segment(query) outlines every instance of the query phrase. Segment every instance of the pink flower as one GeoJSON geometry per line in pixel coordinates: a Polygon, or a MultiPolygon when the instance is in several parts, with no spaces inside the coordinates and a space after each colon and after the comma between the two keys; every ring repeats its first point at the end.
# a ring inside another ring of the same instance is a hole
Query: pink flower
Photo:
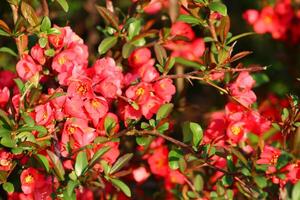
{"type": "Polygon", "coordinates": [[[36,169],[32,168],[28,168],[28,169],[23,170],[20,177],[21,181],[21,185],[22,191],[26,194],[30,194],[34,192],[37,188],[39,188],[43,187],[44,183],[44,179],[43,175],[39,173],[36,169]]]}
{"type": "Polygon", "coordinates": [[[6,105],[8,101],[10,96],[10,92],[8,88],[7,87],[3,87],[5,88],[0,89],[0,108],[2,108],[6,105]]]}
{"type": "Polygon", "coordinates": [[[155,61],[154,59],[150,59],[149,61],[144,64],[140,67],[135,70],[136,73],[141,77],[142,81],[147,82],[151,82],[157,78],[159,77],[159,73],[157,71],[154,66],[155,61]]]}
{"type": "Polygon", "coordinates": [[[8,70],[4,70],[0,71],[0,85],[1,87],[5,87],[12,88],[15,84],[14,80],[13,79],[17,77],[16,74],[8,70]]]}
{"type": "Polygon", "coordinates": [[[89,127],[88,125],[88,121],[83,119],[75,118],[70,118],[65,122],[61,140],[63,144],[68,144],[66,143],[73,139],[73,143],[71,142],[72,145],[71,146],[72,149],[82,147],[91,144],[96,137],[95,129],[89,127]]]}
{"type": "Polygon", "coordinates": [[[253,24],[257,21],[259,17],[259,13],[258,11],[253,9],[251,9],[247,10],[247,11],[243,13],[243,17],[248,23],[252,25],[253,24]]]}
{"type": "Polygon", "coordinates": [[[82,98],[92,98],[95,96],[92,89],[92,81],[87,78],[83,77],[79,79],[70,80],[70,83],[67,91],[68,95],[72,97],[77,96],[81,97],[82,98]]]}
{"type": "Polygon", "coordinates": [[[42,65],[45,64],[46,60],[44,53],[44,49],[39,46],[41,45],[37,44],[35,45],[31,48],[30,53],[33,59],[37,62],[42,65]]]}
{"type": "Polygon", "coordinates": [[[161,10],[163,8],[168,6],[168,0],[151,0],[150,3],[143,8],[145,13],[150,14],[155,14],[161,10]]]}
{"type": "Polygon", "coordinates": [[[167,176],[169,172],[168,159],[168,152],[169,154],[167,147],[163,146],[160,147],[155,149],[155,150],[152,155],[148,158],[148,163],[150,167],[151,172],[156,175],[165,177],[166,176],[167,176]]]}
{"type": "Polygon", "coordinates": [[[156,113],[162,104],[163,104],[161,99],[156,96],[155,95],[151,93],[151,94],[149,98],[141,107],[142,114],[146,117],[145,118],[149,120],[155,113],[156,115],[156,113]]]}
{"type": "Polygon", "coordinates": [[[69,117],[74,117],[84,119],[88,118],[87,117],[87,116],[84,109],[83,104],[84,106],[84,102],[79,96],[75,96],[71,98],[67,98],[65,103],[64,106],[64,112],[65,114],[71,116],[69,117]]]}
{"type": "Polygon", "coordinates": [[[140,48],[133,51],[128,59],[129,65],[134,68],[136,68],[140,67],[146,63],[151,59],[151,51],[147,48],[140,48]]]}
{"type": "Polygon", "coordinates": [[[24,80],[28,80],[32,77],[37,73],[41,71],[42,69],[41,65],[35,63],[31,56],[26,54],[25,54],[23,58],[17,63],[16,68],[19,77],[20,77],[24,80]]]}
{"type": "Polygon", "coordinates": [[[164,78],[154,83],[153,87],[155,94],[159,96],[163,101],[163,103],[171,102],[170,101],[171,99],[174,94],[175,94],[176,90],[175,86],[173,85],[172,80],[168,78],[164,78]]]}
{"type": "Polygon", "coordinates": [[[92,120],[93,124],[96,127],[98,125],[100,118],[102,118],[108,111],[108,104],[106,100],[102,97],[94,97],[96,98],[86,99],[84,102],[84,107],[86,111],[89,118],[90,119],[92,120]]]}
{"type": "Polygon", "coordinates": [[[177,22],[173,24],[172,23],[171,31],[171,35],[176,36],[183,36],[189,39],[189,40],[193,40],[195,38],[195,34],[191,27],[191,26],[186,23],[179,21],[177,22]]]}
{"type": "Polygon", "coordinates": [[[258,164],[262,164],[269,165],[268,168],[269,169],[265,172],[268,174],[274,173],[276,170],[277,161],[281,153],[281,151],[280,150],[275,148],[271,146],[265,145],[263,150],[260,156],[260,160],[259,158],[256,162],[258,164]]]}
{"type": "Polygon", "coordinates": [[[243,139],[245,131],[244,129],[245,123],[243,122],[234,122],[230,123],[227,129],[227,133],[226,131],[228,137],[232,142],[236,144],[240,142],[243,139]]]}
{"type": "Polygon", "coordinates": [[[54,26],[54,27],[59,29],[60,33],[61,34],[54,34],[48,35],[48,40],[53,47],[57,49],[59,49],[63,47],[64,43],[64,38],[66,34],[66,30],[62,28],[57,27],[59,26],[54,26]]]}
{"type": "Polygon", "coordinates": [[[13,154],[2,149],[0,151],[0,170],[3,171],[7,171],[11,170],[12,164],[13,154]]]}
{"type": "Polygon", "coordinates": [[[142,82],[136,85],[132,86],[130,86],[126,91],[126,96],[134,101],[140,105],[144,104],[148,100],[150,96],[150,92],[152,91],[152,87],[151,85],[147,83],[142,82]]]}
{"type": "Polygon", "coordinates": [[[136,110],[136,109],[131,106],[131,105],[126,102],[122,101],[121,100],[118,104],[118,112],[125,124],[126,127],[128,124],[127,122],[131,120],[139,120],[142,116],[141,109],[136,110]]]}
{"type": "Polygon", "coordinates": [[[150,174],[146,169],[146,168],[141,166],[141,167],[134,169],[132,173],[133,173],[133,177],[136,182],[140,183],[145,181],[150,175],[150,174]]]}
{"type": "Polygon", "coordinates": [[[36,106],[35,109],[35,121],[40,125],[48,125],[54,119],[53,117],[53,113],[52,109],[50,105],[50,103],[45,103],[47,104],[36,106]]]}

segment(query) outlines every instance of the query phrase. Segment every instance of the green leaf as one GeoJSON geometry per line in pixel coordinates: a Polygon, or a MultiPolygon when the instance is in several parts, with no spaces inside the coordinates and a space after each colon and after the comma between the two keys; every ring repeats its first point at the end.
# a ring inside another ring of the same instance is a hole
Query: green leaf
{"type": "Polygon", "coordinates": [[[81,173],[84,172],[84,171],[88,165],[88,163],[87,156],[85,151],[80,151],[82,152],[79,152],[76,158],[75,167],[75,172],[78,177],[83,174],[81,173]]]}
{"type": "Polygon", "coordinates": [[[89,168],[91,168],[98,162],[101,157],[102,156],[107,152],[109,151],[111,147],[109,146],[105,146],[101,148],[93,155],[93,156],[89,163],[89,168]]]}
{"type": "Polygon", "coordinates": [[[170,123],[166,122],[164,123],[157,128],[157,131],[162,134],[169,129],[169,124],[170,123]]]}
{"type": "Polygon", "coordinates": [[[265,177],[261,176],[255,176],[254,178],[254,182],[259,186],[257,187],[263,188],[267,187],[267,179],[265,177]]]}
{"type": "Polygon", "coordinates": [[[172,103],[167,103],[169,104],[165,104],[161,106],[157,112],[156,119],[156,120],[160,120],[165,118],[169,116],[169,115],[172,111],[174,106],[172,103]]]}
{"type": "Polygon", "coordinates": [[[115,14],[110,11],[104,7],[100,6],[96,6],[96,8],[99,13],[103,18],[105,20],[106,24],[111,25],[117,30],[119,30],[118,19],[115,15],[115,14]]]}
{"type": "Polygon", "coordinates": [[[284,121],[287,119],[288,119],[289,115],[289,110],[287,108],[283,108],[281,116],[281,120],[284,121]]]}
{"type": "Polygon", "coordinates": [[[120,180],[116,179],[110,179],[111,182],[115,187],[120,189],[127,197],[131,197],[131,193],[130,189],[125,183],[120,180]]]}
{"type": "Polygon", "coordinates": [[[125,59],[129,58],[130,54],[134,51],[136,47],[132,44],[130,43],[126,43],[123,45],[122,52],[122,57],[125,59]]]}
{"type": "Polygon", "coordinates": [[[8,126],[11,127],[13,127],[13,123],[12,122],[8,117],[6,112],[1,109],[0,110],[0,120],[8,126]]]}
{"type": "Polygon", "coordinates": [[[79,182],[75,181],[70,180],[69,182],[68,180],[67,189],[67,193],[70,198],[74,192],[75,193],[74,191],[75,187],[79,184],[77,183],[79,182]]]}
{"type": "Polygon", "coordinates": [[[299,200],[300,198],[300,181],[298,181],[294,186],[292,192],[292,200],[299,200]]]}
{"type": "Polygon", "coordinates": [[[224,16],[227,16],[227,9],[226,5],[222,4],[224,3],[218,2],[212,2],[209,4],[209,8],[213,11],[217,12],[224,16]]]}
{"type": "Polygon", "coordinates": [[[31,131],[37,131],[42,134],[47,134],[48,130],[43,126],[38,125],[31,127],[27,127],[27,126],[19,128],[18,131],[18,132],[31,131]]]}
{"type": "Polygon", "coordinates": [[[227,187],[231,185],[232,185],[233,181],[233,177],[229,175],[224,175],[222,178],[222,182],[223,186],[227,187]]]}
{"type": "Polygon", "coordinates": [[[165,62],[165,61],[167,58],[167,54],[165,48],[159,44],[156,43],[154,46],[154,49],[156,57],[159,63],[159,64],[163,66],[165,62]]]}
{"type": "Polygon", "coordinates": [[[193,136],[193,146],[197,148],[202,140],[203,136],[203,131],[200,125],[196,123],[192,122],[189,123],[191,124],[189,124],[191,132],[193,136]]]}
{"type": "Polygon", "coordinates": [[[194,183],[193,181],[195,189],[197,192],[201,192],[203,189],[204,185],[204,181],[201,175],[199,174],[197,174],[194,179],[194,183]]]}
{"type": "Polygon", "coordinates": [[[36,154],[37,159],[43,166],[46,170],[48,173],[50,171],[48,159],[43,155],[39,154],[36,154]]]}
{"type": "Polygon", "coordinates": [[[66,0],[55,0],[58,2],[65,12],[68,12],[69,8],[69,6],[66,0]]]}
{"type": "Polygon", "coordinates": [[[35,121],[33,120],[31,116],[30,117],[27,113],[23,113],[22,116],[22,117],[24,121],[27,126],[32,127],[35,125],[35,121]]]}
{"type": "Polygon", "coordinates": [[[24,92],[24,90],[25,86],[23,82],[20,78],[18,78],[14,79],[14,80],[18,88],[19,89],[21,94],[25,93],[24,92]]]}
{"type": "Polygon", "coordinates": [[[181,16],[180,14],[177,20],[180,21],[182,21],[192,25],[195,25],[202,24],[202,21],[199,19],[193,16],[189,15],[182,14],[181,16]]]}
{"type": "Polygon", "coordinates": [[[3,30],[1,28],[0,30],[0,36],[10,37],[11,35],[3,30]]]}
{"type": "Polygon", "coordinates": [[[7,129],[3,128],[0,128],[0,137],[3,138],[1,137],[6,137],[10,136],[11,131],[7,129]]]}
{"type": "Polygon", "coordinates": [[[7,182],[2,185],[2,186],[4,190],[8,193],[13,193],[14,191],[14,185],[12,184],[13,183],[7,182]]]}
{"type": "Polygon", "coordinates": [[[106,116],[104,122],[104,127],[107,134],[110,134],[111,130],[116,126],[116,122],[112,117],[106,116]]]}
{"type": "Polygon", "coordinates": [[[259,86],[264,84],[270,81],[269,77],[265,74],[263,73],[257,73],[255,74],[250,75],[252,76],[252,77],[255,81],[255,87],[259,87],[259,86]]]}
{"type": "Polygon", "coordinates": [[[136,137],[136,141],[138,145],[142,146],[146,146],[150,144],[152,140],[151,141],[152,137],[150,136],[142,136],[140,137],[136,137]]]}
{"type": "Polygon", "coordinates": [[[237,149],[233,147],[230,148],[230,149],[233,154],[246,166],[248,165],[248,164],[247,160],[241,152],[237,149]]]}
{"type": "Polygon", "coordinates": [[[52,34],[57,35],[61,34],[61,31],[57,28],[53,28],[55,27],[51,28],[47,30],[47,34],[52,34]]]}
{"type": "Polygon", "coordinates": [[[11,148],[15,147],[16,144],[10,136],[6,137],[3,137],[1,140],[1,145],[5,146],[6,147],[11,148]]]}
{"type": "Polygon", "coordinates": [[[190,129],[189,122],[184,122],[182,126],[183,138],[183,142],[184,142],[186,143],[191,141],[193,137],[192,133],[190,129]]]}
{"type": "Polygon", "coordinates": [[[190,67],[201,70],[202,71],[206,69],[207,68],[199,63],[191,61],[181,57],[176,57],[175,60],[175,62],[181,64],[185,66],[190,67]]]}
{"type": "Polygon", "coordinates": [[[141,20],[135,20],[131,22],[128,27],[128,39],[131,40],[134,36],[138,35],[141,29],[141,20]]]}
{"type": "Polygon", "coordinates": [[[46,150],[48,154],[54,168],[54,171],[59,180],[63,181],[65,178],[64,179],[65,171],[61,162],[59,158],[52,152],[48,150],[46,150]]]}
{"type": "Polygon", "coordinates": [[[108,37],[103,40],[100,44],[98,48],[98,51],[100,55],[104,54],[110,49],[114,46],[115,46],[118,40],[118,37],[116,36],[110,36],[112,37],[108,37]]]}
{"type": "Polygon", "coordinates": [[[229,44],[243,37],[251,35],[256,34],[255,32],[246,32],[248,33],[243,33],[235,36],[231,38],[227,41],[227,44],[229,44]]]}
{"type": "Polygon", "coordinates": [[[36,15],[35,11],[30,4],[24,1],[22,1],[21,4],[21,12],[24,17],[32,27],[34,27],[39,24],[39,20],[37,15],[36,15]]]}
{"type": "Polygon", "coordinates": [[[41,24],[41,31],[45,31],[45,32],[49,29],[51,28],[51,22],[48,16],[44,16],[44,17],[41,24]]]}
{"type": "Polygon", "coordinates": [[[44,37],[40,37],[42,38],[39,38],[38,42],[41,48],[47,47],[46,46],[48,42],[48,39],[44,37]]]}
{"type": "Polygon", "coordinates": [[[45,54],[46,56],[53,57],[55,54],[55,50],[53,49],[47,49],[46,51],[45,49],[45,54]]]}
{"type": "Polygon", "coordinates": [[[180,158],[183,158],[183,152],[179,149],[174,149],[176,150],[171,150],[168,155],[169,165],[170,168],[174,170],[179,168],[179,162],[180,158]]]}
{"type": "Polygon", "coordinates": [[[276,166],[277,169],[281,169],[283,167],[287,165],[292,158],[292,156],[286,152],[283,151],[279,157],[278,158],[276,166]]]}
{"type": "Polygon", "coordinates": [[[133,156],[133,153],[128,153],[122,156],[115,162],[110,171],[110,174],[113,174],[118,171],[126,165],[130,160],[133,156]]]}
{"type": "Polygon", "coordinates": [[[7,53],[13,56],[18,57],[18,55],[11,49],[7,47],[1,47],[0,50],[0,52],[7,53]]]}

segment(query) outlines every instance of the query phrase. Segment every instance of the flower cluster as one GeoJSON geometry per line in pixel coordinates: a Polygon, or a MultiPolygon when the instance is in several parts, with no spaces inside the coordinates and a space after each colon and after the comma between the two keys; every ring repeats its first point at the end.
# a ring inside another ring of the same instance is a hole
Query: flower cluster
{"type": "Polygon", "coordinates": [[[291,43],[295,44],[299,42],[300,34],[299,28],[300,26],[300,12],[294,8],[291,0],[277,0],[275,5],[269,5],[265,7],[260,11],[252,9],[245,11],[243,15],[244,19],[251,25],[252,25],[255,32],[261,34],[270,33],[274,39],[282,40],[291,42],[291,43]]]}

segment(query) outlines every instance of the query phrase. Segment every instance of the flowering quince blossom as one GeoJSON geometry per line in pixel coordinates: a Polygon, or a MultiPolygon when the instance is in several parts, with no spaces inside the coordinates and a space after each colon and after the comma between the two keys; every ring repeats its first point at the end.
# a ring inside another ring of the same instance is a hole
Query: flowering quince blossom
{"type": "MultiPolygon", "coordinates": [[[[265,197],[270,189],[278,188],[279,192],[300,181],[300,161],[297,156],[298,149],[291,150],[287,140],[295,137],[299,123],[299,107],[296,100],[290,96],[283,100],[271,95],[263,102],[258,101],[253,89],[256,83],[250,73],[258,69],[234,67],[231,42],[233,37],[227,33],[228,17],[224,11],[215,12],[214,3],[226,8],[221,2],[178,1],[160,0],[141,1],[133,0],[131,12],[121,17],[108,5],[112,1],[107,1],[107,7],[95,6],[106,22],[105,35],[99,46],[99,57],[89,57],[88,46],[70,27],[53,26],[50,19],[31,8],[30,2],[21,1],[20,6],[12,5],[28,23],[20,23],[21,28],[14,27],[13,35],[17,44],[20,59],[12,71],[0,70],[0,181],[2,185],[1,194],[6,191],[4,198],[28,200],[73,199],[144,199],[149,195],[148,186],[152,187],[150,193],[154,191],[157,199],[212,199],[222,197],[232,199],[248,186],[247,195],[256,198],[265,197]],[[203,112],[203,126],[195,122],[183,122],[182,108],[175,107],[173,114],[179,119],[172,119],[171,111],[178,103],[174,97],[177,88],[174,83],[176,78],[185,78],[192,82],[199,81],[215,88],[229,96],[229,101],[224,104],[224,108],[208,115],[203,112]],[[32,28],[32,22],[24,12],[24,5],[38,21],[32,28]],[[170,74],[178,69],[178,64],[191,67],[181,74],[170,74]],[[27,45],[29,35],[37,38],[36,43],[27,45]],[[228,57],[222,61],[220,52],[225,50],[228,57]],[[267,184],[261,184],[256,180],[260,175],[267,184]],[[182,124],[182,135],[172,135],[177,133],[182,124]],[[201,31],[193,26],[202,25],[201,31]]],[[[271,33],[274,38],[285,40],[291,35],[294,43],[297,32],[294,22],[300,17],[293,12],[290,0],[283,0],[259,10],[247,10],[244,17],[257,33],[271,33]]],[[[1,31],[5,31],[6,25],[1,19],[1,31]]]]}
{"type": "Polygon", "coordinates": [[[265,7],[260,11],[252,9],[246,10],[243,15],[244,19],[251,25],[252,25],[255,32],[261,34],[270,33],[274,39],[282,40],[286,40],[292,43],[299,43],[299,21],[300,19],[298,15],[296,15],[291,0],[277,0],[273,6],[269,5],[265,7]]]}
{"type": "Polygon", "coordinates": [[[172,25],[171,30],[171,34],[173,37],[178,36],[182,36],[191,41],[187,42],[183,40],[170,41],[165,44],[165,47],[171,50],[172,50],[172,56],[175,57],[182,57],[191,60],[198,60],[200,56],[202,56],[205,50],[205,44],[202,38],[196,38],[191,26],[183,22],[177,22],[172,25]]]}
{"type": "Polygon", "coordinates": [[[17,63],[16,68],[17,72],[19,76],[20,77],[25,80],[29,80],[31,78],[35,75],[42,70],[42,69],[41,65],[36,63],[32,58],[30,55],[24,55],[24,57],[17,63]]]}

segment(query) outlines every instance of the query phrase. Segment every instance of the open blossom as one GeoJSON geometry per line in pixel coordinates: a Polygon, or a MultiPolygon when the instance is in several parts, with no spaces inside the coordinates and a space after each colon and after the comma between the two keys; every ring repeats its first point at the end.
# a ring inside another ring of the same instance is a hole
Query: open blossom
{"type": "Polygon", "coordinates": [[[236,97],[243,105],[248,106],[255,102],[256,101],[256,97],[255,93],[251,90],[255,83],[254,79],[250,76],[249,72],[241,72],[235,82],[230,85],[229,88],[230,91],[232,96],[236,97]]]}
{"type": "Polygon", "coordinates": [[[3,87],[5,88],[0,89],[0,108],[5,106],[8,101],[10,96],[10,92],[8,88],[7,87],[3,87]]]}
{"type": "Polygon", "coordinates": [[[195,38],[194,32],[193,31],[189,25],[183,22],[177,22],[172,25],[171,30],[171,34],[174,36],[181,36],[185,37],[191,41],[187,41],[189,42],[183,40],[169,41],[164,44],[164,45],[167,49],[172,50],[172,56],[175,57],[182,57],[191,60],[198,60],[200,56],[202,56],[205,50],[205,44],[202,38],[195,38]]]}
{"type": "Polygon", "coordinates": [[[28,168],[28,169],[23,170],[20,177],[21,181],[21,185],[22,191],[26,194],[30,194],[34,192],[37,188],[40,188],[44,186],[44,179],[43,175],[39,173],[36,169],[32,168],[28,168]]]}
{"type": "Polygon", "coordinates": [[[81,97],[82,98],[92,98],[95,96],[92,89],[92,82],[88,78],[82,77],[83,78],[73,79],[75,80],[70,80],[70,83],[67,91],[68,95],[72,97],[77,96],[81,97]]]}
{"type": "Polygon", "coordinates": [[[94,126],[97,126],[99,122],[100,119],[107,113],[109,108],[108,105],[107,101],[102,97],[94,97],[96,98],[86,99],[84,102],[84,108],[86,111],[89,118],[90,119],[92,120],[94,126]]]}
{"type": "Polygon", "coordinates": [[[35,121],[40,125],[48,125],[54,118],[53,114],[53,110],[50,104],[51,103],[45,103],[47,104],[36,106],[35,109],[35,121]]]}
{"type": "Polygon", "coordinates": [[[133,170],[133,177],[136,182],[140,183],[145,181],[150,175],[150,173],[145,169],[147,168],[140,166],[142,167],[139,167],[133,170]]]}
{"type": "Polygon", "coordinates": [[[1,149],[0,152],[0,170],[3,171],[7,171],[11,170],[12,164],[13,154],[10,154],[12,153],[6,151],[6,150],[1,149]]]}
{"type": "Polygon", "coordinates": [[[172,80],[168,78],[164,78],[154,83],[153,88],[156,95],[157,95],[162,99],[164,103],[169,102],[174,94],[175,94],[176,90],[175,85],[174,87],[173,82],[172,80]]]}
{"type": "Polygon", "coordinates": [[[88,121],[83,119],[75,118],[70,118],[65,122],[64,127],[62,134],[62,143],[66,144],[71,140],[75,143],[72,143],[75,145],[70,147],[72,148],[76,148],[85,146],[91,144],[96,137],[95,129],[92,128],[88,126],[88,121]]]}
{"type": "Polygon", "coordinates": [[[67,98],[64,105],[64,110],[63,110],[65,114],[71,117],[81,118],[82,119],[86,119],[87,116],[84,109],[84,101],[78,96],[73,96],[75,97],[67,98]]]}
{"type": "Polygon", "coordinates": [[[156,175],[161,176],[167,176],[169,172],[168,159],[168,151],[167,147],[163,146],[160,147],[155,149],[155,150],[152,155],[148,158],[148,163],[150,167],[151,172],[156,175]]]}
{"type": "Polygon", "coordinates": [[[41,45],[37,44],[31,48],[30,53],[30,54],[35,61],[42,65],[45,64],[46,60],[46,58],[44,54],[44,49],[39,46],[41,45]]]}
{"type": "Polygon", "coordinates": [[[265,145],[263,150],[260,156],[260,160],[259,158],[256,162],[258,164],[263,164],[268,165],[268,168],[266,173],[269,174],[274,173],[276,171],[276,167],[278,159],[281,154],[281,152],[280,150],[275,148],[271,146],[265,145]]]}
{"type": "Polygon", "coordinates": [[[245,133],[245,127],[244,129],[245,123],[243,122],[233,122],[228,125],[227,131],[227,135],[229,139],[235,143],[237,143],[241,141],[242,141],[243,138],[245,133]]]}
{"type": "Polygon", "coordinates": [[[146,103],[150,97],[150,92],[152,92],[152,85],[148,83],[140,82],[142,83],[136,84],[138,85],[130,86],[126,91],[126,96],[136,102],[137,104],[142,105],[146,103]]]}
{"type": "Polygon", "coordinates": [[[20,77],[25,80],[29,80],[32,77],[37,73],[41,71],[42,69],[41,65],[35,63],[31,56],[26,54],[25,54],[23,58],[17,63],[16,68],[19,77],[20,77]]]}

